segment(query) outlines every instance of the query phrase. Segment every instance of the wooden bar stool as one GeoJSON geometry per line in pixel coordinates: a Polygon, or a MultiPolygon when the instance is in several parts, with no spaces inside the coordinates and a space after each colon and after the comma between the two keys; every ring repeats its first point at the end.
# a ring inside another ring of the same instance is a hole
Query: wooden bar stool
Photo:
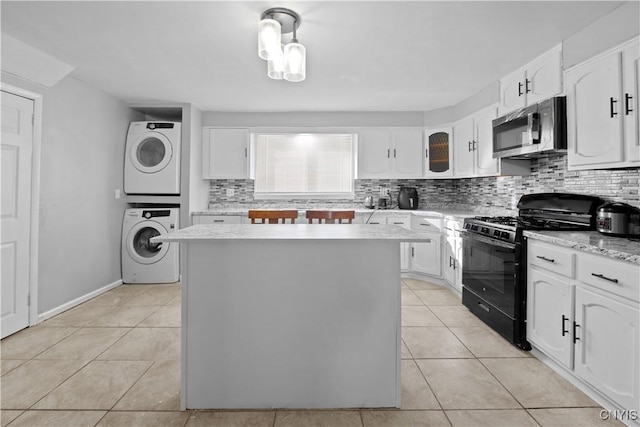
{"type": "Polygon", "coordinates": [[[339,224],[348,223],[350,225],[355,217],[355,211],[351,210],[338,211],[334,210],[306,210],[306,217],[308,220],[309,224],[312,224],[315,219],[318,223],[335,224],[337,219],[339,224]]]}
{"type": "Polygon", "coordinates": [[[292,224],[294,223],[298,215],[298,210],[248,210],[248,218],[250,218],[252,224],[262,224],[266,223],[271,224],[282,224],[286,223],[286,219],[289,219],[292,224]]]}

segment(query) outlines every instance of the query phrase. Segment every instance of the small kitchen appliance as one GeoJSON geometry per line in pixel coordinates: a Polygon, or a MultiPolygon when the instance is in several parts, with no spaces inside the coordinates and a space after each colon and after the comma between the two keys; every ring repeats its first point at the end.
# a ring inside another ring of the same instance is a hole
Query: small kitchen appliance
{"type": "Polygon", "coordinates": [[[596,209],[603,203],[602,199],[592,196],[562,193],[541,193],[522,195],[517,206],[519,217],[483,217],[465,218],[462,234],[463,244],[462,281],[463,285],[462,302],[474,314],[510,342],[525,350],[530,350],[530,345],[526,339],[526,283],[527,257],[524,230],[560,230],[583,231],[596,229],[596,209]]]}
{"type": "Polygon", "coordinates": [[[374,201],[373,196],[366,196],[365,199],[365,203],[364,201],[365,208],[369,209],[373,209],[374,207],[374,201]]]}
{"type": "Polygon", "coordinates": [[[615,203],[608,203],[599,207],[597,212],[596,227],[600,233],[616,236],[640,236],[640,209],[624,203],[617,202],[615,203]]]}
{"type": "Polygon", "coordinates": [[[419,201],[418,196],[417,189],[413,187],[401,187],[400,191],[398,195],[398,205],[399,209],[404,209],[413,210],[418,209],[418,203],[419,201]]]}
{"type": "Polygon", "coordinates": [[[567,146],[566,129],[566,97],[555,97],[510,113],[492,121],[493,131],[493,158],[529,158],[538,156],[543,152],[554,150],[566,150],[567,146]]]}

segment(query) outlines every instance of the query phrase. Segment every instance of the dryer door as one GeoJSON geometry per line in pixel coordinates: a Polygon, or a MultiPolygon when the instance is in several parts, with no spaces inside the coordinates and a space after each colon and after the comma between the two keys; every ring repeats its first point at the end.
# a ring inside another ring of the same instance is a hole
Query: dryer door
{"type": "Polygon", "coordinates": [[[152,264],[162,260],[168,251],[170,243],[166,242],[162,243],[156,243],[150,242],[150,238],[163,234],[167,234],[166,228],[154,221],[143,221],[132,227],[127,236],[126,248],[129,254],[133,260],[141,264],[152,264]]]}
{"type": "Polygon", "coordinates": [[[146,132],[135,139],[129,150],[129,157],[132,164],[135,168],[144,173],[157,173],[166,167],[169,163],[173,155],[173,148],[170,141],[164,134],[157,132],[146,132]]]}

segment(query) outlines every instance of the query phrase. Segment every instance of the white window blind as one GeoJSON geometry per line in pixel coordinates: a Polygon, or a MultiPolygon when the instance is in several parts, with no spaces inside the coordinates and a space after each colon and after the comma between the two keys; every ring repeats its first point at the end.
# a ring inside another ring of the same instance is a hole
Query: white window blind
{"type": "Polygon", "coordinates": [[[255,138],[255,192],[257,196],[263,195],[311,198],[318,197],[353,198],[354,162],[353,158],[355,138],[350,134],[257,134],[255,138]]]}

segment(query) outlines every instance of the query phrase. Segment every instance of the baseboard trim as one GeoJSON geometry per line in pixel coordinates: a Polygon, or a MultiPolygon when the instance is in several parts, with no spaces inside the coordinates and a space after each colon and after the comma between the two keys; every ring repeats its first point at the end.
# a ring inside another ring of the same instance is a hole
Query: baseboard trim
{"type": "Polygon", "coordinates": [[[112,289],[123,284],[123,282],[121,279],[107,285],[59,306],[38,315],[38,323],[40,323],[63,312],[75,307],[112,289]]]}

